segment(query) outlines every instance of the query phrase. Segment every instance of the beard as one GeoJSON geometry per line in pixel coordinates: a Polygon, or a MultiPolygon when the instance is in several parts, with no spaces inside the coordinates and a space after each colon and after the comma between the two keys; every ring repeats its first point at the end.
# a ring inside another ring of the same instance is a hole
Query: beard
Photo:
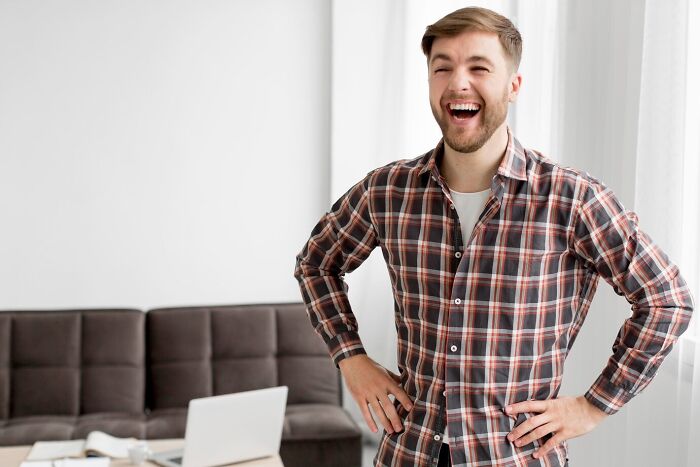
{"type": "MultiPolygon", "coordinates": [[[[481,123],[476,129],[476,133],[470,135],[469,132],[474,131],[450,125],[450,120],[451,116],[443,105],[437,110],[431,101],[431,110],[442,132],[445,143],[456,151],[463,153],[471,153],[476,151],[482,147],[491,137],[498,128],[502,125],[506,118],[508,107],[508,90],[505,89],[502,99],[490,105],[484,104],[476,115],[470,118],[481,118],[481,123]]],[[[446,100],[454,96],[446,96],[446,100]]]]}

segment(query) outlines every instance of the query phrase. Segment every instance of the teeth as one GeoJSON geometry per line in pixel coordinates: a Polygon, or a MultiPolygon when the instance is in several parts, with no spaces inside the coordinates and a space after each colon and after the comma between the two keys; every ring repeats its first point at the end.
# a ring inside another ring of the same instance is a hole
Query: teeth
{"type": "Polygon", "coordinates": [[[480,105],[471,103],[465,104],[454,104],[450,103],[449,106],[451,110],[461,110],[476,111],[480,109],[480,105]]]}

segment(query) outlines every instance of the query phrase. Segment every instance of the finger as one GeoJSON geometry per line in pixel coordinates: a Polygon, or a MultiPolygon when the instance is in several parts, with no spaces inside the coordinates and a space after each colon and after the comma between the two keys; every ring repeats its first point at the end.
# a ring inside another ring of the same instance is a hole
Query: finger
{"type": "Polygon", "coordinates": [[[383,409],[380,404],[378,400],[369,403],[369,406],[372,411],[374,415],[379,421],[379,422],[385,429],[390,434],[394,432],[393,428],[391,423],[386,416],[383,409]]]}
{"type": "Polygon", "coordinates": [[[390,421],[394,429],[397,433],[403,429],[402,422],[396,411],[394,406],[386,395],[380,399],[380,403],[383,409],[385,414],[390,421]]]}
{"type": "Polygon", "coordinates": [[[558,445],[562,443],[565,439],[561,434],[557,433],[549,439],[546,443],[534,452],[533,457],[538,458],[542,457],[549,451],[558,445]]]}
{"type": "Polygon", "coordinates": [[[361,402],[363,403],[357,403],[365,420],[368,426],[373,433],[376,433],[378,429],[375,422],[372,417],[366,401],[361,402]]]}
{"type": "Polygon", "coordinates": [[[551,418],[548,413],[542,413],[542,414],[529,418],[513,429],[509,435],[507,436],[508,440],[513,441],[517,440],[528,433],[532,430],[551,421],[551,418]]]}
{"type": "Polygon", "coordinates": [[[515,440],[515,445],[519,447],[529,444],[535,440],[543,438],[546,435],[550,433],[554,433],[556,429],[556,425],[553,423],[548,423],[538,427],[526,435],[519,439],[515,440]]]}
{"type": "Polygon", "coordinates": [[[525,401],[510,405],[506,407],[506,413],[510,415],[525,412],[544,412],[548,407],[550,401],[531,400],[533,401],[525,401]]]}
{"type": "Polygon", "coordinates": [[[397,384],[401,384],[401,377],[397,374],[389,370],[387,370],[387,371],[391,377],[397,384]]]}
{"type": "Polygon", "coordinates": [[[408,411],[412,410],[413,404],[410,398],[406,392],[401,388],[393,388],[388,391],[401,403],[401,405],[408,411]]]}

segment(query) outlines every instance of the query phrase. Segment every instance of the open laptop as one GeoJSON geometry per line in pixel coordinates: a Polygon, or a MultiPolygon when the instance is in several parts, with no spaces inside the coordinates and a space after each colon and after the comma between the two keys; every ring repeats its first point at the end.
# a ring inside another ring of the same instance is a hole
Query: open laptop
{"type": "Polygon", "coordinates": [[[210,467],[275,455],[279,451],[288,390],[287,385],[263,389],[191,400],[188,409],[184,449],[153,454],[149,460],[160,465],[170,467],[210,467]]]}

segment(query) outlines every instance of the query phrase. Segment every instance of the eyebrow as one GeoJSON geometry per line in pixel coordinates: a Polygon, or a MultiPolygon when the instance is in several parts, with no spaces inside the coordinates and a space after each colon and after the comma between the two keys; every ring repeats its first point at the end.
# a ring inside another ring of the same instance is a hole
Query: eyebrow
{"type": "MultiPolygon", "coordinates": [[[[470,57],[465,61],[470,62],[485,62],[492,67],[496,67],[487,57],[475,55],[470,57]]],[[[448,61],[452,61],[451,57],[443,53],[439,53],[432,57],[430,62],[431,64],[435,61],[440,59],[448,61]]]]}

